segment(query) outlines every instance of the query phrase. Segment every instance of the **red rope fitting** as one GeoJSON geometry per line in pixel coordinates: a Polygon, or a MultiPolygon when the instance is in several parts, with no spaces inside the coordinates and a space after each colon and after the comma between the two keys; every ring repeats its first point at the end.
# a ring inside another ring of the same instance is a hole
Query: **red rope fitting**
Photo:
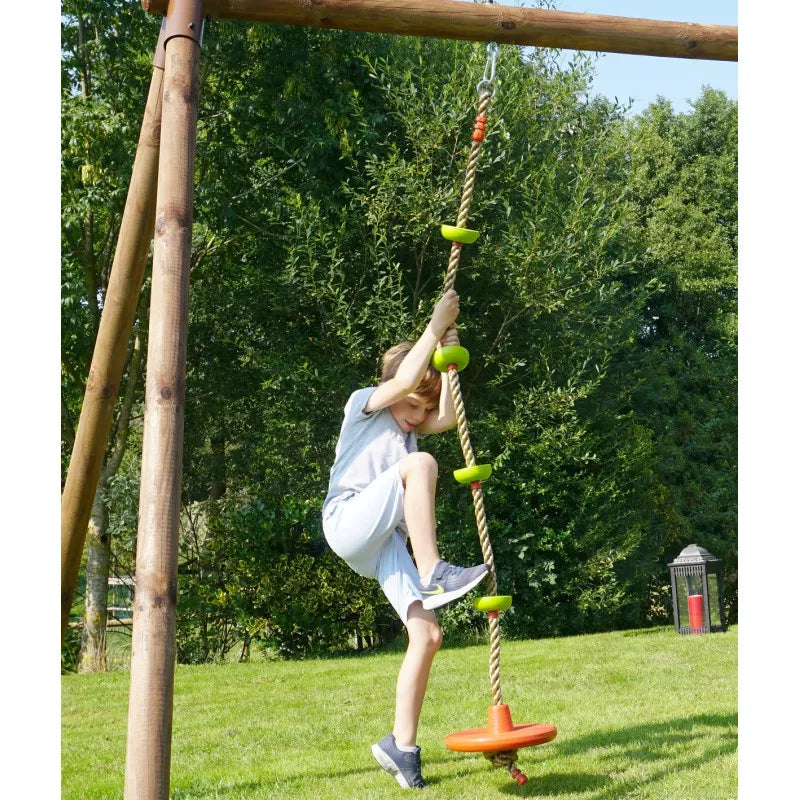
{"type": "Polygon", "coordinates": [[[454,241],[452,242],[453,246],[460,248],[461,247],[462,247],[463,242],[454,241]]]}
{"type": "Polygon", "coordinates": [[[479,480],[475,480],[470,483],[470,489],[473,490],[480,489],[483,483],[479,480]]]}
{"type": "Polygon", "coordinates": [[[514,779],[518,785],[522,785],[526,783],[528,779],[526,775],[517,768],[515,768],[511,771],[511,775],[514,779]]]}
{"type": "Polygon", "coordinates": [[[456,370],[458,369],[457,364],[453,363],[449,364],[448,363],[447,370],[450,371],[456,370]]]}
{"type": "Polygon", "coordinates": [[[475,118],[475,124],[472,136],[472,141],[483,141],[485,134],[485,130],[487,121],[486,117],[479,116],[475,118]]]}
{"type": "Polygon", "coordinates": [[[499,618],[499,611],[495,610],[489,610],[491,611],[487,611],[487,616],[490,618],[495,619],[499,618]]]}

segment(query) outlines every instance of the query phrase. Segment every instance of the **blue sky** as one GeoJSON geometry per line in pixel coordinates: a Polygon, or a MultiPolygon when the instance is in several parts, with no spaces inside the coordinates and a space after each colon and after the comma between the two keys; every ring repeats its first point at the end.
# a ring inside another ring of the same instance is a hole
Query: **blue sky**
{"type": "MultiPolygon", "coordinates": [[[[655,57],[606,53],[598,55],[595,80],[592,94],[603,94],[610,98],[617,97],[622,103],[633,97],[632,114],[639,113],[660,95],[670,100],[677,112],[691,111],[690,101],[698,99],[704,85],[723,90],[730,98],[738,99],[737,78],[738,74],[737,63],[702,60],[655,57]]],[[[738,25],[737,1],[733,0],[555,0],[557,10],[564,11],[723,25],[738,25]]],[[[521,0],[510,0],[518,5],[534,6],[532,2],[521,0]]],[[[573,51],[564,51],[566,58],[573,51]]]]}

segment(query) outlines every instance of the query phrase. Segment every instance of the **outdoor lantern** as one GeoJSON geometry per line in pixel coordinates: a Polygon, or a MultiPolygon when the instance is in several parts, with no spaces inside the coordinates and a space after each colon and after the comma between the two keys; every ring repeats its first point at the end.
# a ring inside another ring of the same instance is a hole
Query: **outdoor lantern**
{"type": "Polygon", "coordinates": [[[722,600],[722,573],[720,560],[704,548],[692,543],[682,550],[676,559],[668,565],[670,569],[675,631],[681,634],[697,634],[715,632],[724,632],[727,628],[725,621],[722,600]]]}

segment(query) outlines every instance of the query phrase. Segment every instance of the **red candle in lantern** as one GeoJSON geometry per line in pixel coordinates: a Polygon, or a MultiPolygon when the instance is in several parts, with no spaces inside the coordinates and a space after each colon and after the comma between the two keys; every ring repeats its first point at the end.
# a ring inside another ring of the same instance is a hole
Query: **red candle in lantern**
{"type": "Polygon", "coordinates": [[[689,620],[690,628],[694,630],[699,628],[698,632],[703,630],[704,624],[704,607],[702,594],[688,595],[688,602],[689,620]]]}

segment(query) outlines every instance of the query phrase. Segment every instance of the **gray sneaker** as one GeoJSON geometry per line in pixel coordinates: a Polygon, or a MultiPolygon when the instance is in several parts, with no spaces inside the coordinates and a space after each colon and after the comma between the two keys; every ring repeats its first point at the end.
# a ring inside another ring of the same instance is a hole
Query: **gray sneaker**
{"type": "Polygon", "coordinates": [[[430,583],[422,586],[423,606],[426,610],[432,610],[451,602],[461,597],[477,585],[488,573],[488,567],[484,564],[464,569],[441,560],[436,566],[433,572],[430,583]]]}
{"type": "Polygon", "coordinates": [[[393,733],[389,733],[379,742],[371,747],[373,755],[383,769],[395,777],[399,785],[403,788],[421,789],[427,786],[421,775],[421,762],[420,749],[417,745],[413,752],[406,752],[398,749],[393,733]]]}

